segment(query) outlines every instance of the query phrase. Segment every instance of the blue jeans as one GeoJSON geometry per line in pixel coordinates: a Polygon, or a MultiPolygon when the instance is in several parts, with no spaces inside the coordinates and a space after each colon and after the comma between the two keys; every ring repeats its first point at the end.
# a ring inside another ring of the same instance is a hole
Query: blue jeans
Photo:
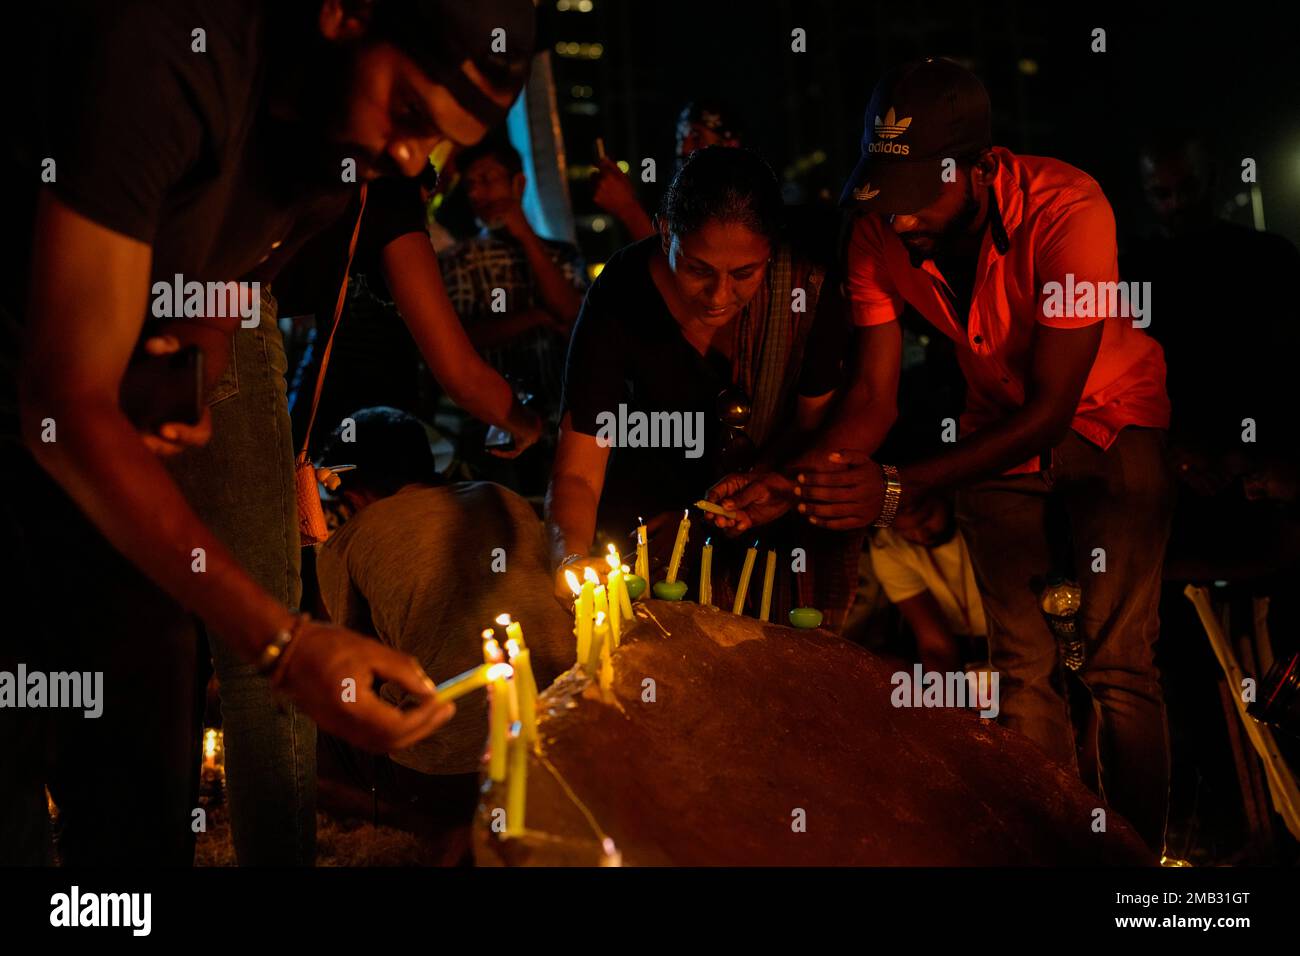
{"type": "MultiPolygon", "coordinates": [[[[296,608],[301,597],[301,560],[293,471],[294,452],[288,413],[285,375],[287,362],[274,299],[263,290],[261,327],[235,331],[229,367],[207,396],[213,419],[213,438],[205,448],[188,450],[172,464],[173,474],[196,512],[259,584],[287,606],[296,608]]],[[[298,708],[274,698],[268,680],[234,654],[217,633],[207,634],[220,686],[228,794],[234,844],[239,865],[312,865],[315,857],[316,727],[298,708]]]]}
{"type": "Polygon", "coordinates": [[[1153,649],[1159,634],[1158,608],[1164,555],[1172,517],[1173,490],[1163,457],[1164,431],[1125,427],[1106,451],[1071,433],[1053,449],[1051,467],[1038,473],[1011,475],[976,483],[958,493],[957,515],[970,552],[988,620],[991,664],[1000,674],[1000,723],[1027,735],[1048,756],[1078,773],[1074,736],[1056,640],[1038,604],[1045,578],[1065,561],[1072,564],[1083,593],[1079,619],[1087,656],[1078,676],[1090,692],[1097,717],[1102,796],[1129,821],[1157,855],[1161,852],[1167,811],[1170,761],[1166,715],[1153,649]],[[1094,553],[1097,548],[1105,550],[1104,572],[1094,553]]]}

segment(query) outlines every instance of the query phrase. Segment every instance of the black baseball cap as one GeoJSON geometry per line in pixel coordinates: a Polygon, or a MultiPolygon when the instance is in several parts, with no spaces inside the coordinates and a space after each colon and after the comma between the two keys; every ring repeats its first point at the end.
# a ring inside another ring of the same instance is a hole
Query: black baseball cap
{"type": "Polygon", "coordinates": [[[932,56],[901,65],[885,75],[875,88],[865,115],[861,157],[843,190],[839,205],[888,214],[907,214],[922,209],[938,198],[943,185],[944,159],[966,159],[991,146],[991,110],[987,92],[978,77],[953,61],[932,56]]]}
{"type": "Polygon", "coordinates": [[[465,61],[471,62],[491,88],[514,97],[525,83],[536,42],[536,11],[533,0],[378,0],[373,13],[376,32],[410,55],[434,81],[448,88],[458,104],[490,128],[503,120],[508,110],[478,88],[461,69],[465,61]]]}

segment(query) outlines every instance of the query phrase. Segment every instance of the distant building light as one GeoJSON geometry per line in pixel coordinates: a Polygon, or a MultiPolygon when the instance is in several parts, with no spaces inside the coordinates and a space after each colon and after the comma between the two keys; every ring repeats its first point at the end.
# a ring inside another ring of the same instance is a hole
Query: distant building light
{"type": "Polygon", "coordinates": [[[591,228],[593,232],[600,233],[604,231],[607,225],[607,220],[603,217],[593,217],[591,224],[591,228]]]}
{"type": "Polygon", "coordinates": [[[581,43],[570,41],[558,41],[555,46],[556,53],[563,57],[598,59],[603,55],[603,45],[599,43],[581,43]]]}
{"type": "Polygon", "coordinates": [[[1035,76],[1039,71],[1039,65],[1037,61],[1031,58],[1021,58],[1017,64],[1019,72],[1023,75],[1028,76],[1035,76]]]}
{"type": "Polygon", "coordinates": [[[593,8],[593,4],[592,0],[578,0],[577,7],[578,11],[584,13],[592,12],[593,8]]]}
{"type": "Polygon", "coordinates": [[[821,164],[825,162],[827,158],[827,154],[822,149],[818,149],[813,152],[812,157],[813,164],[821,164]]]}
{"type": "Polygon", "coordinates": [[[590,116],[594,116],[599,114],[600,110],[597,104],[588,102],[572,102],[565,105],[564,109],[568,113],[575,115],[590,116]]]}

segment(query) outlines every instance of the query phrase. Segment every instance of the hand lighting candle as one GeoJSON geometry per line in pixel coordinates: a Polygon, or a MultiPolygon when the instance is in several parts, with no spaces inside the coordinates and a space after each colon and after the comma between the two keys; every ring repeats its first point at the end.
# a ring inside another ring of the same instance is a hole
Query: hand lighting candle
{"type": "Polygon", "coordinates": [[[744,606],[750,579],[756,559],[758,542],[756,541],[754,545],[747,550],[738,587],[733,605],[733,614],[742,614],[744,606]]]}
{"type": "Polygon", "coordinates": [[[436,697],[440,703],[446,703],[454,701],[463,696],[487,685],[490,680],[491,669],[494,665],[484,664],[462,673],[436,686],[436,697]]]}
{"type": "Polygon", "coordinates": [[[763,588],[760,609],[760,620],[769,621],[775,574],[776,560],[776,554],[775,550],[769,550],[766,559],[763,588]]]}

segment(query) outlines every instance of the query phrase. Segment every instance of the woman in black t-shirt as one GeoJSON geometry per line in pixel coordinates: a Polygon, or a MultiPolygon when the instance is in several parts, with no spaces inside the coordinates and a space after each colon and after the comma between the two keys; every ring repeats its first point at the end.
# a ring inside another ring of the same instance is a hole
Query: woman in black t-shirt
{"type": "MultiPolygon", "coordinates": [[[[657,234],[624,249],[611,258],[588,293],[573,332],[567,362],[559,443],[546,506],[558,594],[567,594],[563,570],[606,569],[601,553],[610,541],[630,555],[638,516],[645,516],[651,537],[652,576],[659,579],[655,558],[666,558],[684,510],[727,476],[753,469],[771,470],[774,489],[782,483],[774,467],[797,451],[822,417],[840,380],[841,331],[846,328],[829,293],[822,302],[823,269],[797,257],[781,239],[783,210],[777,177],[756,153],[744,149],[713,147],[695,152],[680,169],[665,197],[657,234]]],[[[715,521],[729,535],[747,535],[734,545],[715,533],[715,601],[727,600],[732,558],[751,542],[750,527],[715,521]]],[[[755,531],[788,569],[794,539],[817,530],[791,518],[755,531]]],[[[681,577],[694,593],[697,579],[685,575],[710,529],[696,514],[681,577]]]]}

